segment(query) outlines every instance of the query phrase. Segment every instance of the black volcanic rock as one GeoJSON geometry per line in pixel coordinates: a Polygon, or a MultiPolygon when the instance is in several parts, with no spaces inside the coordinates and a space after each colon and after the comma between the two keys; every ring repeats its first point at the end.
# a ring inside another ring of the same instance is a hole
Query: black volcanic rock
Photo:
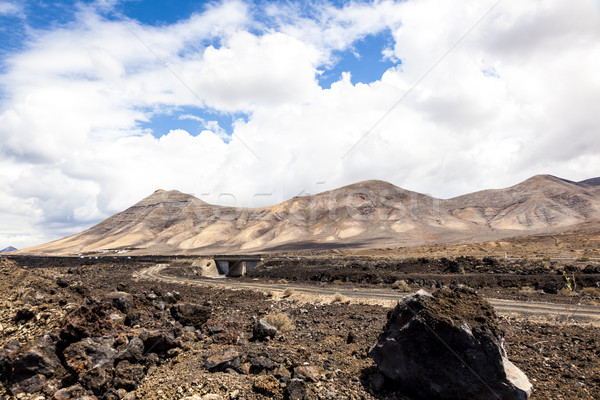
{"type": "Polygon", "coordinates": [[[466,399],[475,400],[526,400],[531,393],[531,385],[524,374],[507,359],[503,335],[492,306],[469,289],[442,289],[432,295],[422,290],[402,300],[388,316],[388,321],[383,332],[368,353],[381,372],[402,391],[427,399],[452,400],[466,399]]]}

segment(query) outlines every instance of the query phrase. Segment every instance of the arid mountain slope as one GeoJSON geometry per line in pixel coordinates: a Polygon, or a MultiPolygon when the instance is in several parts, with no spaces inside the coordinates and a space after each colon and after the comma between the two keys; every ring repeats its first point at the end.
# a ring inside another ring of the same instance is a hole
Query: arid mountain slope
{"type": "Polygon", "coordinates": [[[542,174],[507,189],[487,190],[445,200],[402,189],[383,181],[366,181],[311,196],[296,197],[274,206],[254,209],[215,206],[178,191],[158,191],[126,210],[113,216],[84,232],[43,245],[19,251],[31,254],[87,254],[103,252],[126,252],[130,254],[176,254],[243,253],[289,250],[333,248],[385,247],[437,243],[460,243],[563,230],[585,223],[600,221],[600,187],[593,184],[594,180],[577,183],[542,174]]]}
{"type": "Polygon", "coordinates": [[[533,231],[571,226],[600,218],[600,198],[596,189],[591,185],[579,184],[548,175],[538,175],[512,187],[496,190],[487,190],[453,198],[446,202],[446,206],[450,213],[459,218],[488,226],[492,229],[509,230],[533,231]]]}

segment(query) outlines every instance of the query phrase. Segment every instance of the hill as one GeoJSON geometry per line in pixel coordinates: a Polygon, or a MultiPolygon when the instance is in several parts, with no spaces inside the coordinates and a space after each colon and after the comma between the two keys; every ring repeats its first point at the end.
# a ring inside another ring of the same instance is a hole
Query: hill
{"type": "Polygon", "coordinates": [[[366,181],[310,196],[296,197],[274,206],[259,208],[242,208],[215,206],[178,191],[159,190],[126,210],[81,233],[46,244],[22,250],[21,254],[70,255],[104,253],[151,254],[209,254],[262,252],[338,248],[374,248],[442,243],[463,243],[559,231],[600,221],[600,189],[590,180],[576,183],[548,175],[538,175],[509,188],[482,191],[446,200],[439,199],[400,188],[384,181],[366,181]]]}
{"type": "Polygon", "coordinates": [[[15,251],[18,249],[12,246],[10,246],[8,247],[1,250],[0,249],[0,253],[10,252],[15,251]]]}

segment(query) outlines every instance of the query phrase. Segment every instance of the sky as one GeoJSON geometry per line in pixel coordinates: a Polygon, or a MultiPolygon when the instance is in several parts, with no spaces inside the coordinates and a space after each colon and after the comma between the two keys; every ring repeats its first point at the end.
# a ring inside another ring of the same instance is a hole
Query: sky
{"type": "Polygon", "coordinates": [[[536,174],[550,174],[577,181],[600,175],[600,0],[484,0],[278,1],[98,0],[92,1],[0,0],[0,249],[9,245],[22,248],[77,233],[128,207],[159,189],[177,189],[211,203],[249,207],[272,205],[297,195],[312,194],[368,179],[383,179],[397,186],[445,199],[478,190],[511,186],[536,174]]]}

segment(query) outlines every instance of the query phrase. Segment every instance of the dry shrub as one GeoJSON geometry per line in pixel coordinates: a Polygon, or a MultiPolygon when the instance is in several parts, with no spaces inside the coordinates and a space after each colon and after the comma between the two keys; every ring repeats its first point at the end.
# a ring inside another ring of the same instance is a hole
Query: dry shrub
{"type": "Polygon", "coordinates": [[[349,299],[345,296],[339,293],[335,293],[333,297],[333,298],[332,302],[344,302],[348,300],[349,299]]]}
{"type": "Polygon", "coordinates": [[[582,294],[590,297],[600,297],[600,288],[594,287],[585,287],[587,288],[583,288],[581,291],[582,294]]]}
{"type": "Polygon", "coordinates": [[[336,285],[339,285],[343,283],[342,280],[338,279],[337,279],[332,282],[332,283],[336,285]]]}
{"type": "Polygon", "coordinates": [[[576,296],[579,294],[567,288],[564,288],[559,291],[559,295],[567,297],[571,297],[576,296]]]}
{"type": "Polygon", "coordinates": [[[526,294],[531,294],[535,293],[535,289],[529,286],[523,286],[520,290],[521,293],[526,294]]]}
{"type": "Polygon", "coordinates": [[[289,282],[285,279],[280,279],[276,282],[279,284],[286,284],[289,282]]]}
{"type": "Polygon", "coordinates": [[[294,329],[294,326],[290,318],[287,314],[280,312],[272,312],[264,318],[266,322],[275,327],[281,332],[289,331],[294,329]]]}
{"type": "Polygon", "coordinates": [[[294,295],[294,289],[290,288],[286,288],[283,293],[283,297],[285,298],[290,297],[293,293],[294,295]]]}
{"type": "Polygon", "coordinates": [[[392,284],[392,288],[403,292],[407,292],[411,291],[411,289],[407,282],[403,280],[397,280],[392,284]]]}

